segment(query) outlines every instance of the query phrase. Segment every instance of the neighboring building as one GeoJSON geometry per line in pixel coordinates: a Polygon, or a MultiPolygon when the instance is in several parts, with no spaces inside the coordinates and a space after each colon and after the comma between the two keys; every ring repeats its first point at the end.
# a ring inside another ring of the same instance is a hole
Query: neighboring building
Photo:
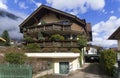
{"type": "Polygon", "coordinates": [[[1,37],[0,38],[0,42],[3,41],[1,42],[6,42],[6,40],[1,37]]]}
{"type": "Polygon", "coordinates": [[[107,39],[112,40],[117,40],[118,42],[118,51],[120,51],[120,27],[118,27],[118,29],[112,33],[112,35],[107,39]]]}
{"type": "MultiPolygon", "coordinates": [[[[84,20],[82,20],[73,15],[70,14],[53,8],[43,5],[41,5],[38,9],[31,14],[28,18],[19,25],[20,29],[20,32],[23,33],[24,37],[24,38],[29,37],[33,38],[34,42],[33,40],[32,43],[39,43],[43,50],[45,48],[51,49],[52,48],[67,49],[66,53],[65,51],[64,53],[59,50],[59,52],[53,51],[53,53],[48,53],[50,52],[44,53],[25,53],[30,57],[36,57],[45,59],[50,60],[53,62],[54,62],[54,73],[62,74],[66,74],[70,72],[68,71],[72,71],[80,68],[79,57],[80,54],[78,53],[71,52],[70,48],[76,48],[74,49],[81,47],[77,45],[78,38],[76,37],[79,35],[85,36],[88,41],[91,41],[92,39],[92,32],[90,23],[86,23],[86,21],[84,20]],[[62,37],[64,37],[65,38],[61,40],[59,39],[54,40],[50,38],[52,37],[52,36],[57,34],[62,37]]],[[[28,44],[31,42],[27,42],[26,40],[26,44],[28,44]]]]}

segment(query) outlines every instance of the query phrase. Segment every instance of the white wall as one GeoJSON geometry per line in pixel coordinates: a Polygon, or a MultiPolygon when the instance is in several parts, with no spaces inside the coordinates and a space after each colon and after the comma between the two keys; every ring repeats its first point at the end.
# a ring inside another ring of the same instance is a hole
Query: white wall
{"type": "Polygon", "coordinates": [[[120,38],[118,41],[118,49],[120,52],[120,38]]]}
{"type": "Polygon", "coordinates": [[[54,62],[54,73],[59,74],[59,62],[54,62]]]}
{"type": "MultiPolygon", "coordinates": [[[[93,47],[90,47],[89,51],[88,49],[88,54],[97,54],[97,49],[93,47]]],[[[84,53],[87,54],[87,52],[84,53]]]]}
{"type": "Polygon", "coordinates": [[[69,62],[69,71],[74,71],[78,69],[80,69],[79,58],[68,58],[66,59],[62,58],[60,59],[55,59],[54,62],[55,60],[54,65],[54,72],[55,74],[59,74],[59,62],[69,62]]]}
{"type": "Polygon", "coordinates": [[[70,70],[71,71],[76,71],[74,70],[80,69],[80,67],[79,58],[78,58],[74,59],[74,60],[70,62],[70,68],[69,66],[70,70]]]}

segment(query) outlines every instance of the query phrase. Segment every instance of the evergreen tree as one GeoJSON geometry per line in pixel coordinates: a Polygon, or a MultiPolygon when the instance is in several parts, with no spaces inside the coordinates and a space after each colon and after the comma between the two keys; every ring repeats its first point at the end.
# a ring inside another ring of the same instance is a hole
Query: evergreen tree
{"type": "Polygon", "coordinates": [[[2,39],[3,37],[6,41],[4,44],[4,46],[10,46],[10,38],[9,34],[7,30],[4,30],[2,34],[2,39]]]}

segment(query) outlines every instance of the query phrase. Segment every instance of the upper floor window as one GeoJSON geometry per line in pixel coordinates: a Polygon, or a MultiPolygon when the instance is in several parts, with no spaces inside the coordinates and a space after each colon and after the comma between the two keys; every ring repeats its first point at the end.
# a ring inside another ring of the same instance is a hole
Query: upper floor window
{"type": "Polygon", "coordinates": [[[63,20],[59,22],[62,23],[60,24],[66,25],[70,24],[70,21],[66,20],[63,20]]]}

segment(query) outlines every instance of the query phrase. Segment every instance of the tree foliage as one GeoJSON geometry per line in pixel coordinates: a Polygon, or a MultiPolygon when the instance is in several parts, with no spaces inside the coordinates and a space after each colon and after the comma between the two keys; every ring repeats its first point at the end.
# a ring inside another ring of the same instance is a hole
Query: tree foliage
{"type": "Polygon", "coordinates": [[[87,41],[86,37],[79,35],[78,36],[78,44],[80,47],[81,48],[85,47],[86,45],[87,47],[87,41]]]}
{"type": "Polygon", "coordinates": [[[9,34],[7,30],[4,30],[2,34],[2,39],[3,37],[6,41],[4,44],[3,42],[4,46],[10,46],[10,38],[9,34]]]}
{"type": "Polygon", "coordinates": [[[101,66],[104,71],[109,75],[113,75],[114,73],[114,65],[116,62],[116,52],[115,52],[111,50],[105,50],[101,52],[100,61],[101,66]]]}
{"type": "Polygon", "coordinates": [[[24,64],[26,60],[27,59],[25,54],[20,52],[9,52],[11,53],[6,53],[5,56],[5,61],[10,63],[11,64],[24,64]]]}

